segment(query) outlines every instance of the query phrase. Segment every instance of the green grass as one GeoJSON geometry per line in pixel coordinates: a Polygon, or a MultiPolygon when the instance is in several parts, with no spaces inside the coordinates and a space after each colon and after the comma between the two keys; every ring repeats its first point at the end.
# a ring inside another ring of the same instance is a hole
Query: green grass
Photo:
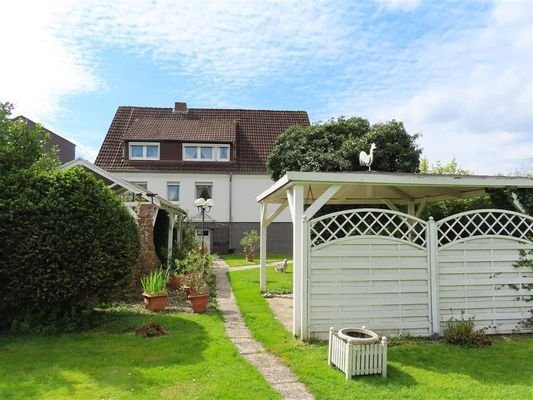
{"type": "Polygon", "coordinates": [[[144,399],[277,399],[281,398],[255,369],[243,359],[225,334],[220,314],[200,315],[171,314],[153,315],[122,311],[115,312],[107,322],[99,327],[85,333],[50,337],[23,336],[15,337],[0,337],[0,399],[144,399]],[[151,320],[161,323],[169,332],[168,337],[142,338],[135,335],[131,328],[141,326],[151,320]]]}
{"type": "Polygon", "coordinates": [[[239,306],[247,324],[256,339],[263,343],[268,350],[278,355],[297,375],[307,386],[317,399],[466,399],[533,399],[533,336],[513,336],[510,341],[497,338],[492,346],[485,348],[464,348],[451,345],[420,340],[393,341],[389,349],[388,380],[378,376],[361,377],[346,382],[343,372],[327,366],[327,342],[304,344],[292,337],[274,317],[266,301],[259,293],[257,270],[230,271],[231,283],[239,306]]]}
{"type": "MultiPolygon", "coordinates": [[[[237,252],[237,253],[222,255],[218,256],[223,259],[227,262],[230,267],[242,266],[255,265],[259,265],[259,254],[256,254],[253,262],[247,262],[244,254],[237,252]]],[[[267,263],[281,261],[286,258],[290,260],[293,256],[289,254],[267,254],[267,263]]]]}

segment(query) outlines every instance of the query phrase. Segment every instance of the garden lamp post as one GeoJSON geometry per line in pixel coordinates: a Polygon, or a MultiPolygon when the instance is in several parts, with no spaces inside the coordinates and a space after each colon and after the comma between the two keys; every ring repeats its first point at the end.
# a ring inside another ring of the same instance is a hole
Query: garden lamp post
{"type": "Polygon", "coordinates": [[[204,239],[204,231],[205,217],[205,213],[209,213],[214,205],[214,200],[210,199],[199,198],[194,201],[194,205],[196,206],[198,210],[201,214],[202,220],[201,219],[202,249],[202,254],[204,251],[205,242],[204,239]]]}

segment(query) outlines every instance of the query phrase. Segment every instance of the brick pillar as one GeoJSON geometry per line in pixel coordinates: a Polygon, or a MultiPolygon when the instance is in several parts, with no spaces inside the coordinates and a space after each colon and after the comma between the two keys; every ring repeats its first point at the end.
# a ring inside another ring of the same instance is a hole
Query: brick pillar
{"type": "Polygon", "coordinates": [[[142,288],[140,284],[140,278],[146,275],[161,265],[161,262],[155,251],[153,223],[155,207],[151,204],[147,203],[140,203],[138,213],[137,222],[140,233],[141,241],[141,247],[140,254],[135,273],[133,275],[132,290],[137,294],[142,288]]]}

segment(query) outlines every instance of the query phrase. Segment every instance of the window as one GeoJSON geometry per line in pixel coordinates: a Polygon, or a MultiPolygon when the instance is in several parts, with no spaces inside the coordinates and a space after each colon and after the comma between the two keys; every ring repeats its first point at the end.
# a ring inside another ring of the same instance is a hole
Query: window
{"type": "Polygon", "coordinates": [[[212,183],[196,183],[196,198],[212,199],[212,183]]]}
{"type": "Polygon", "coordinates": [[[222,144],[183,144],[183,159],[187,161],[230,161],[230,145],[222,144]]]}
{"type": "Polygon", "coordinates": [[[221,161],[228,161],[229,159],[229,146],[225,146],[223,147],[218,147],[218,159],[221,161]]]}
{"type": "Polygon", "coordinates": [[[131,142],[133,143],[129,143],[129,158],[132,160],[159,160],[159,143],[131,142]]]}
{"type": "Polygon", "coordinates": [[[168,182],[167,185],[167,199],[170,201],[179,201],[179,197],[180,187],[179,183],[173,182],[168,182]]]}
{"type": "Polygon", "coordinates": [[[132,181],[131,183],[141,187],[145,189],[147,189],[147,182],[145,181],[132,181]]]}

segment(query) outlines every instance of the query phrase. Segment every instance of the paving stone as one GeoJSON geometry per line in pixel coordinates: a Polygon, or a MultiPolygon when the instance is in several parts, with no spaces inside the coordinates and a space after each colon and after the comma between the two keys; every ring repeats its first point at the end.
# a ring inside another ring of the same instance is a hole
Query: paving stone
{"type": "Polygon", "coordinates": [[[253,339],[236,304],[227,275],[228,268],[226,263],[222,259],[215,261],[215,273],[217,284],[217,296],[219,308],[224,318],[225,328],[226,332],[241,354],[262,373],[266,380],[282,395],[285,400],[313,400],[313,397],[302,383],[297,381],[296,377],[290,369],[286,366],[275,356],[265,351],[262,345],[253,339]]]}
{"type": "Polygon", "coordinates": [[[298,382],[292,382],[290,383],[286,383],[274,384],[272,385],[277,391],[281,393],[285,400],[313,400],[313,396],[309,394],[306,388],[302,383],[298,382]]]}

